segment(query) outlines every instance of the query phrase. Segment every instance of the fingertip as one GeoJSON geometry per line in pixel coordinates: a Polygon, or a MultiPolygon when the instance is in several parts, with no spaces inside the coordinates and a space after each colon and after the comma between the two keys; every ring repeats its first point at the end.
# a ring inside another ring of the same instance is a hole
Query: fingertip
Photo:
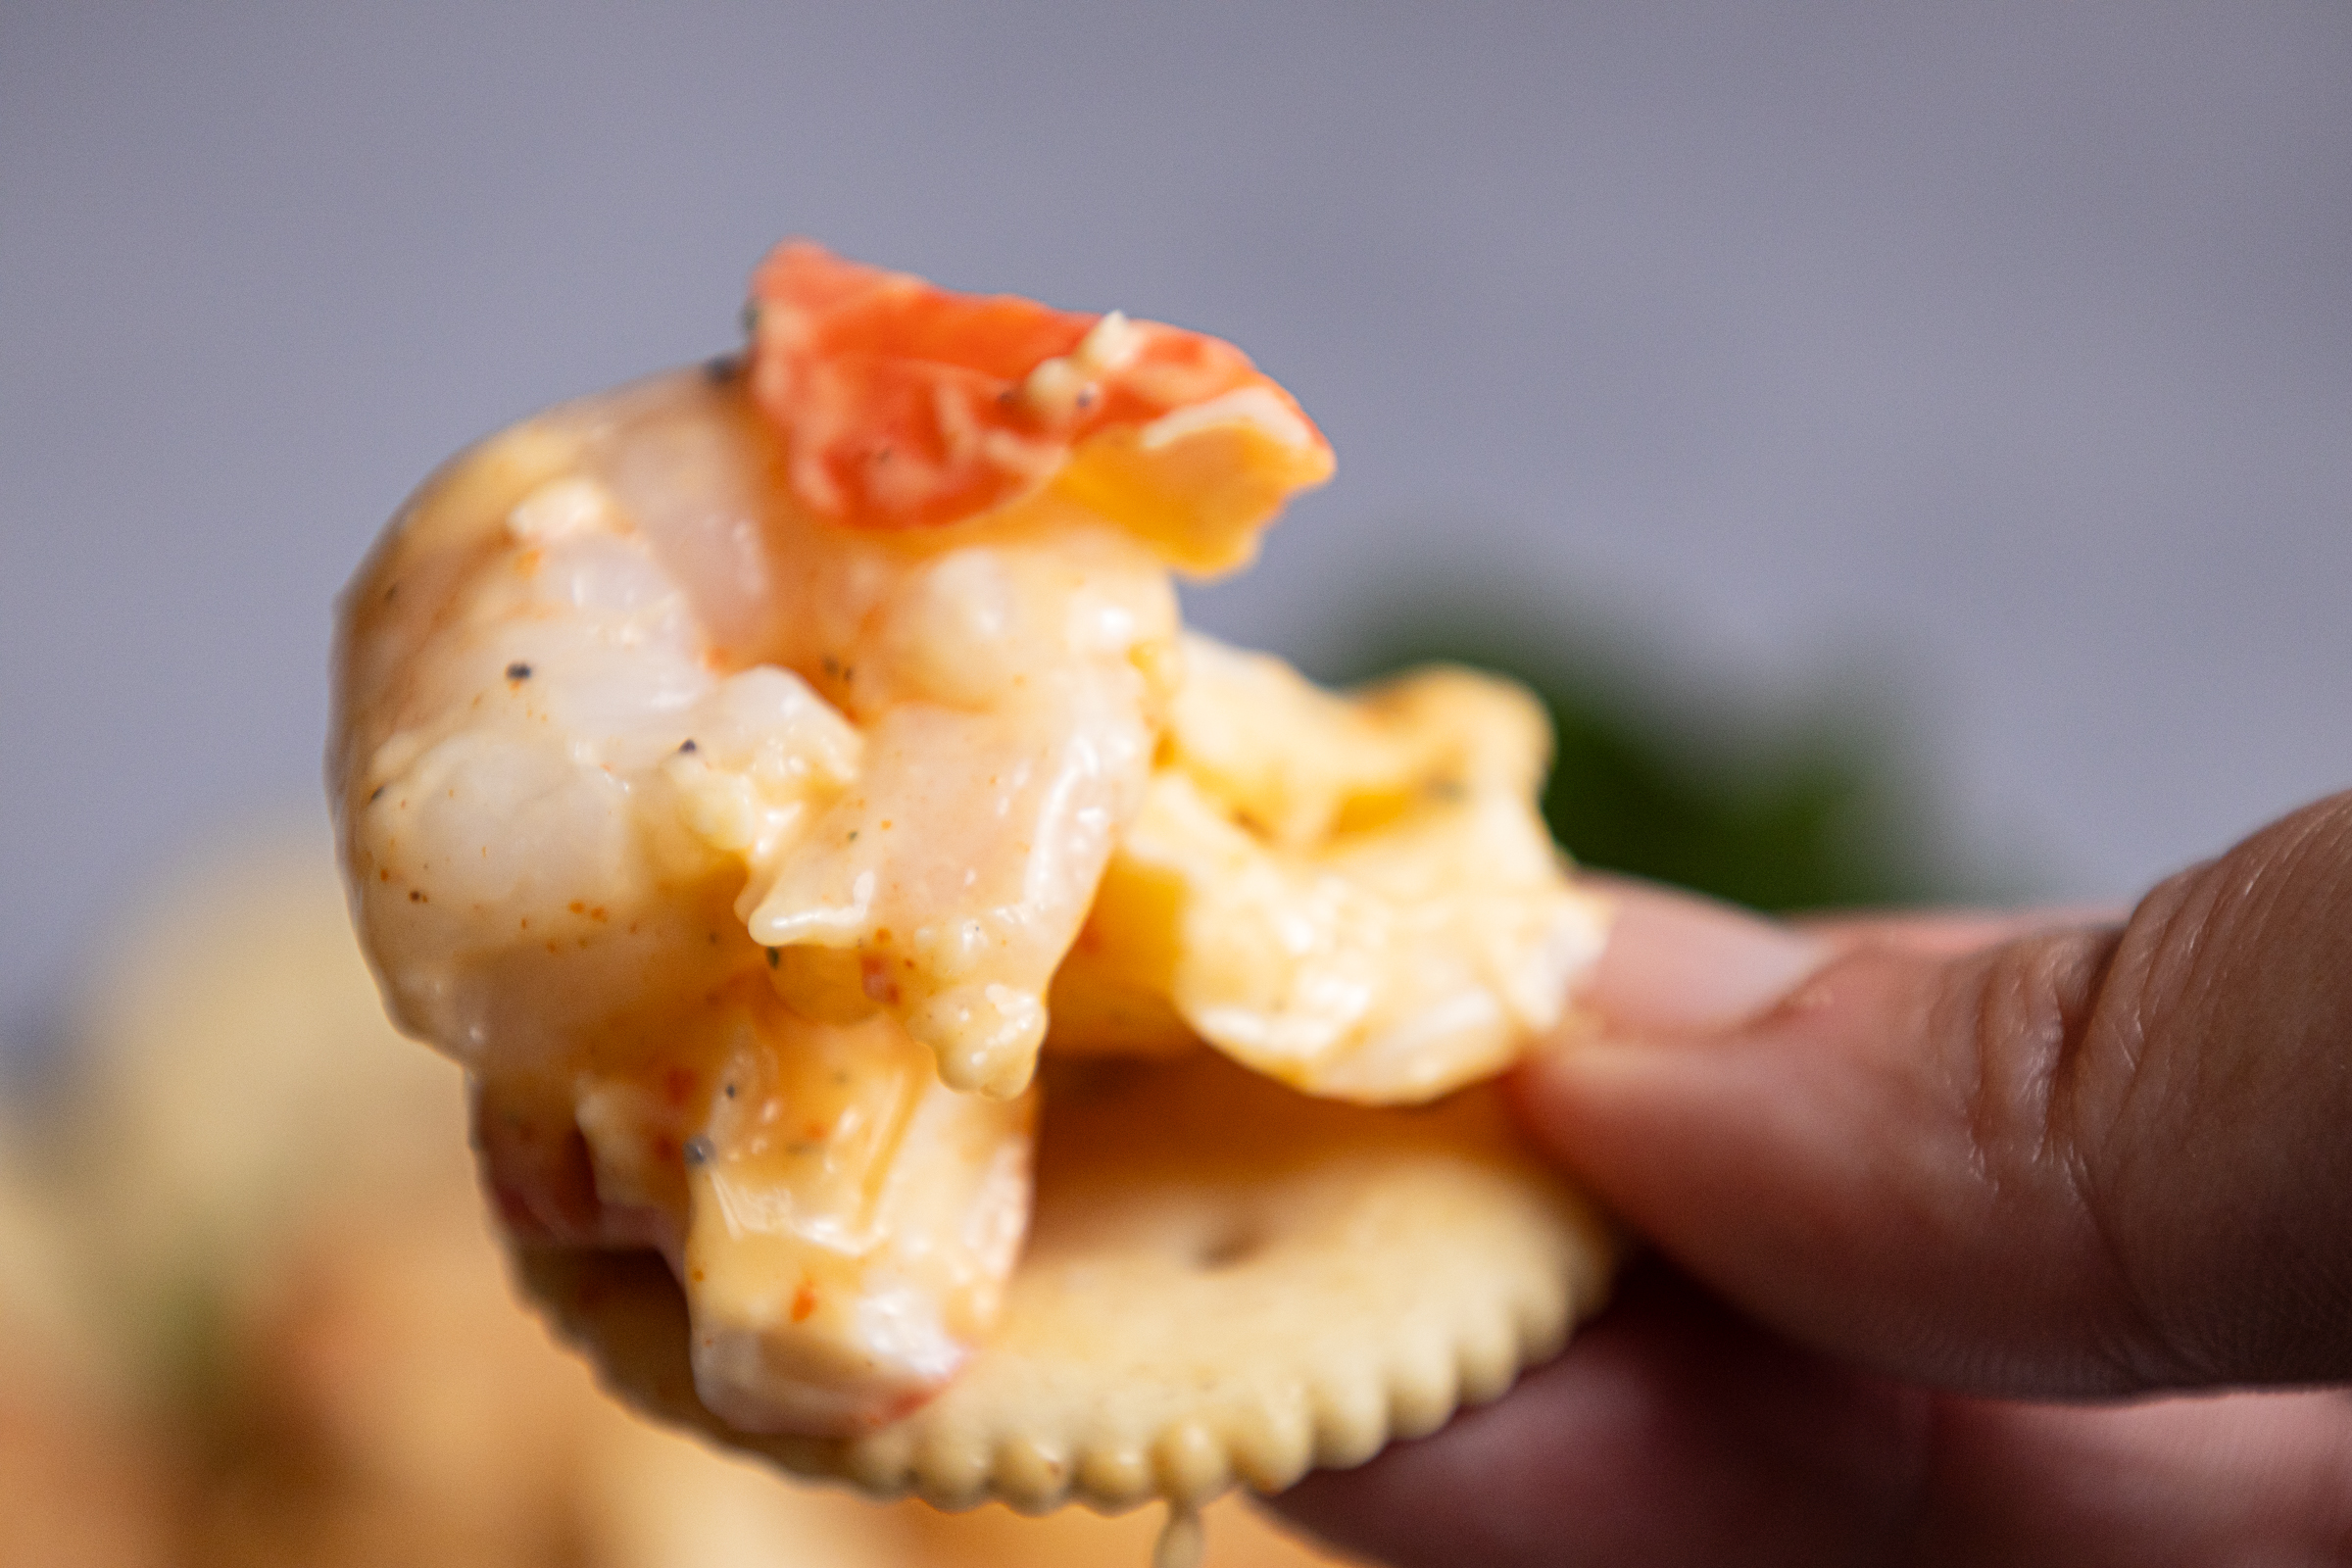
{"type": "Polygon", "coordinates": [[[1709,1229],[1732,1192],[1771,1186],[1777,1169],[1758,1145],[1796,1097],[1795,1087],[1768,1054],[1740,1036],[1640,1035],[1609,1033],[1556,1046],[1526,1061],[1505,1084],[1523,1130],[1544,1153],[1653,1241],[1677,1250],[1692,1228],[1709,1229]]]}
{"type": "Polygon", "coordinates": [[[1831,942],[1725,904],[1646,884],[1614,881],[1606,887],[1613,913],[1609,941],[1578,1000],[1610,1032],[1632,1036],[1704,1033],[1732,1027],[1766,1009],[1823,964],[1834,951],[1831,942]]]}

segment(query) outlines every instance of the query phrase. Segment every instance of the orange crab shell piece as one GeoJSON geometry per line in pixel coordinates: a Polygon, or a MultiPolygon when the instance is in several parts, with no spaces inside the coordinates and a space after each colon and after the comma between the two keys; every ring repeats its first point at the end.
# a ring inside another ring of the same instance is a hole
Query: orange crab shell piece
{"type": "Polygon", "coordinates": [[[1175,565],[1212,571],[1247,562],[1260,530],[1293,491],[1323,481],[1333,469],[1329,444],[1293,399],[1230,343],[1158,323],[1055,310],[1018,297],[956,294],[914,276],[848,261],[807,241],[784,242],[753,277],[752,386],[758,405],[787,438],[789,482],[798,502],[818,515],[853,526],[890,530],[956,523],[1054,489],[1134,530],[1175,565]]]}

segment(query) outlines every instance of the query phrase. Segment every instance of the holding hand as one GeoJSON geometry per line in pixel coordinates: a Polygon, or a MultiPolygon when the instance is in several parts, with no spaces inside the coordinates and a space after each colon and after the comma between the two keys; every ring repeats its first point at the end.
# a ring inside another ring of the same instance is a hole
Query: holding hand
{"type": "Polygon", "coordinates": [[[1610,1313],[1503,1400],[1355,1471],[1317,1476],[1283,1497],[1283,1509],[1331,1539],[1397,1564],[2152,1562],[2341,1560],[2352,1553],[2352,1395],[2337,1391],[2224,1396],[2221,1390],[2352,1381],[2352,793],[2307,808],[2154,889],[2122,924],[2062,915],[1865,919],[1788,929],[1654,889],[1624,888],[1620,925],[1586,1001],[1603,1027],[1524,1069],[1520,1100],[1534,1135],[1656,1247],[1610,1313]],[[2206,1397],[2120,1404],[2123,1396],[2195,1392],[2206,1397]]]}

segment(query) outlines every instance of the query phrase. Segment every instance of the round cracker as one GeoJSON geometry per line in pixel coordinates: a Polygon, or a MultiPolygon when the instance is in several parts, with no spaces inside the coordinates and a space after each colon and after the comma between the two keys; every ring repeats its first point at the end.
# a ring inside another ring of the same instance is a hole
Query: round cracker
{"type": "Polygon", "coordinates": [[[1368,1108],[1310,1099],[1202,1053],[1177,1063],[1067,1062],[1048,1081],[1034,1223],[997,1333],[945,1392],[905,1419],[853,1440],[745,1434],[712,1417],[694,1395],[683,1296],[654,1254],[522,1250],[522,1280],[624,1398],[802,1474],[844,1479],[875,1494],[916,1494],[945,1508],[996,1498],[1032,1512],[1072,1500],[1114,1511],[1157,1497],[1194,1505],[1239,1484],[1271,1493],[1314,1467],[1357,1464],[1391,1441],[1434,1431],[1460,1405],[1496,1397],[1522,1370],[1556,1353],[1572,1326],[1602,1303],[1618,1247],[1592,1204],[1524,1151],[1494,1089],[1481,1086],[1425,1108],[1368,1108]]]}

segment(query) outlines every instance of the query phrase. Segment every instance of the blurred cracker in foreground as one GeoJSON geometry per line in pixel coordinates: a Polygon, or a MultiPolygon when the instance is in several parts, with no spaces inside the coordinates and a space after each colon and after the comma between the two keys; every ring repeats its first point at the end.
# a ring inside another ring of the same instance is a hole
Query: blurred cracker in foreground
{"type": "Polygon", "coordinates": [[[175,1490],[166,1457],[149,1432],[133,1390],[85,1320],[83,1298],[50,1201],[19,1166],[20,1137],[0,1126],[0,1565],[47,1568],[161,1568],[172,1561],[171,1528],[175,1490]]]}
{"type": "MultiPolygon", "coordinates": [[[[171,1561],[205,1568],[363,1568],[429,1562],[440,1568],[949,1568],[1008,1561],[1037,1565],[1146,1562],[1157,1520],[1071,1513],[1034,1522],[995,1507],[954,1516],[805,1487],[640,1420],[595,1391],[589,1373],[516,1305],[473,1187],[458,1070],[391,1030],[352,935],[323,837],[287,833],[239,843],[169,883],[106,946],[83,1018],[81,1060],[43,1146],[70,1203],[51,1225],[11,1227],[0,1205],[0,1319],[18,1285],[67,1276],[16,1268],[18,1232],[76,1245],[91,1290],[49,1289],[37,1315],[143,1384],[145,1419],[121,1421],[78,1448],[97,1463],[59,1516],[94,1551],[100,1508],[132,1525],[152,1516],[150,1554],[14,1556],[0,1540],[0,1561],[110,1568],[171,1561]],[[165,1547],[168,1508],[120,1500],[156,1464],[128,1464],[143,1449],[174,1455],[187,1478],[175,1550],[165,1547]]],[[[1327,1562],[1233,1500],[1212,1510],[1209,1568],[1307,1568],[1327,1562]]],[[[20,1387],[0,1350],[0,1424],[20,1387]]]]}

